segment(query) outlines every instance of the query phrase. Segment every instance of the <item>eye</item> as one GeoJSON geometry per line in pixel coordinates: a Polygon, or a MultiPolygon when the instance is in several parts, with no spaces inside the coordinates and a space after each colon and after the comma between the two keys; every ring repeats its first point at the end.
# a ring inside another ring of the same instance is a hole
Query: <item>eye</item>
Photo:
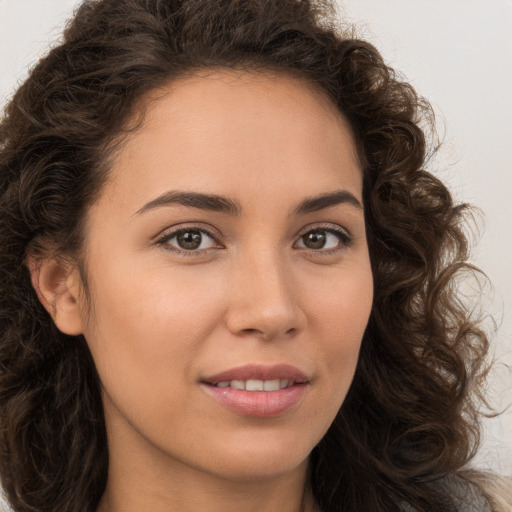
{"type": "Polygon", "coordinates": [[[345,232],[340,229],[328,228],[315,228],[304,233],[299,239],[296,244],[297,247],[316,251],[323,250],[334,250],[339,249],[350,244],[352,238],[345,232]]]}
{"type": "Polygon", "coordinates": [[[214,237],[204,230],[196,228],[181,228],[183,229],[176,230],[163,236],[158,242],[160,244],[171,250],[192,252],[211,249],[219,246],[218,245],[214,237]]]}

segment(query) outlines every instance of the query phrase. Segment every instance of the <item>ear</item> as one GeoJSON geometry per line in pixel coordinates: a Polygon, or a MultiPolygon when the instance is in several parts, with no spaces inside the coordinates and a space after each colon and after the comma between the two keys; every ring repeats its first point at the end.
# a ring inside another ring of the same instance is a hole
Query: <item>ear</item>
{"type": "Polygon", "coordinates": [[[81,280],[77,266],[68,264],[52,259],[36,260],[30,256],[27,260],[27,265],[30,271],[32,284],[42,304],[51,316],[58,329],[62,332],[69,335],[78,335],[83,333],[83,321],[79,301],[81,280]]]}

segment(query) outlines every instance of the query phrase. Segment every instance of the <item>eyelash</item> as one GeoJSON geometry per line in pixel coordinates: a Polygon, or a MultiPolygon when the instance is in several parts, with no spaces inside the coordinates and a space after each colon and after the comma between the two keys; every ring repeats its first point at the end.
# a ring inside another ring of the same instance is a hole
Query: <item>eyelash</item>
{"type": "Polygon", "coordinates": [[[319,250],[304,248],[308,252],[318,256],[327,256],[341,252],[350,247],[353,241],[353,238],[347,230],[339,227],[335,227],[331,225],[324,225],[320,224],[313,227],[309,227],[301,232],[298,237],[298,240],[302,239],[308,233],[317,231],[329,233],[337,237],[339,241],[340,245],[337,247],[329,249],[319,249],[319,250]]]}
{"type": "MultiPolygon", "coordinates": [[[[197,256],[206,254],[223,247],[214,247],[205,249],[193,250],[180,249],[169,245],[168,242],[181,234],[190,231],[197,231],[206,235],[218,243],[217,236],[211,231],[202,226],[191,225],[186,227],[178,228],[166,233],[157,240],[157,244],[163,246],[165,250],[187,256],[197,256]]],[[[317,249],[299,248],[303,250],[316,255],[331,255],[342,251],[349,247],[353,242],[353,238],[345,229],[333,227],[332,225],[315,225],[317,226],[307,228],[299,233],[297,241],[302,239],[306,235],[311,232],[317,231],[329,233],[337,237],[340,242],[340,247],[328,249],[317,249]]]]}
{"type": "Polygon", "coordinates": [[[157,244],[162,246],[165,250],[182,255],[192,257],[207,254],[214,250],[217,250],[221,247],[207,248],[209,249],[193,250],[179,249],[168,244],[169,241],[183,233],[191,231],[197,231],[203,234],[205,234],[217,243],[219,243],[217,239],[219,237],[209,230],[202,226],[196,226],[192,225],[190,226],[178,228],[166,233],[157,240],[157,244]]]}

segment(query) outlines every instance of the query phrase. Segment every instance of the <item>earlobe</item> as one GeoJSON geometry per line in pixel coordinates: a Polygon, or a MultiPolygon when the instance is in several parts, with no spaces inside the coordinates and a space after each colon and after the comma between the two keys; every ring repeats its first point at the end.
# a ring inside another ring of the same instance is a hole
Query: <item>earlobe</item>
{"type": "Polygon", "coordinates": [[[80,280],[78,267],[62,263],[53,259],[39,260],[29,257],[26,262],[30,271],[32,284],[42,304],[51,316],[58,329],[62,332],[69,335],[78,335],[83,333],[83,322],[79,302],[80,280]]]}

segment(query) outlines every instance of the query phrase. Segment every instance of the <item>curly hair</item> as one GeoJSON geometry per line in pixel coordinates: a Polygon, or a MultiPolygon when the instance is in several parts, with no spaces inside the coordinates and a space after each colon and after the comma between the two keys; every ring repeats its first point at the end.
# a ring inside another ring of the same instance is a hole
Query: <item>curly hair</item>
{"type": "Polygon", "coordinates": [[[478,447],[480,388],[486,373],[487,336],[459,296],[457,283],[464,272],[474,272],[468,261],[468,239],[464,228],[469,207],[455,204],[447,188],[424,167],[435,148],[425,135],[435,128],[431,106],[389,67],[376,49],[338,21],[334,5],[327,0],[85,0],[65,29],[63,41],[38,62],[7,106],[0,127],[0,480],[14,512],[63,512],[94,511],[105,488],[108,465],[108,450],[98,376],[84,336],[68,337],[57,329],[32,288],[26,257],[81,257],[84,216],[108,177],[109,161],[145,95],[193,70],[218,67],[293,73],[326,92],[354,130],[363,170],[363,191],[368,239],[374,282],[374,302],[353,384],[332,426],[311,454],[309,481],[321,511],[394,511],[405,503],[419,511],[455,509],[453,503],[432,482],[461,471],[478,447]]]}

